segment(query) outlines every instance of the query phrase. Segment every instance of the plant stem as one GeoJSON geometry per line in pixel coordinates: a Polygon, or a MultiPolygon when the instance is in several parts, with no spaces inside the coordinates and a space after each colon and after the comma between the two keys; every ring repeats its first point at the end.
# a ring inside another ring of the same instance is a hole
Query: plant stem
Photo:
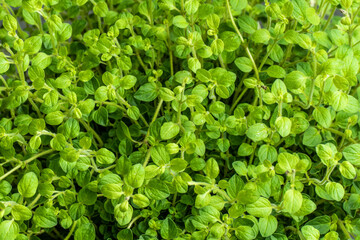
{"type": "Polygon", "coordinates": [[[247,91],[248,89],[249,88],[245,88],[243,91],[232,105],[230,109],[229,115],[230,114],[231,114],[237,105],[238,103],[247,91]]]}
{"type": "Polygon", "coordinates": [[[330,23],[333,16],[337,8],[338,7],[334,6],[331,12],[325,25],[323,29],[323,31],[326,30],[326,29],[330,23]]]}
{"type": "Polygon", "coordinates": [[[35,205],[37,201],[41,198],[41,194],[38,194],[34,200],[28,205],[28,208],[31,209],[33,205],[35,205]]]}
{"type": "Polygon", "coordinates": [[[77,221],[74,221],[74,222],[68,234],[64,239],[65,240],[69,240],[75,230],[76,224],[77,226],[77,221]]]}
{"type": "Polygon", "coordinates": [[[18,165],[6,173],[0,177],[0,181],[4,179],[11,174],[20,168],[21,168],[22,164],[20,164],[18,165]]]}
{"type": "Polygon", "coordinates": [[[79,122],[84,126],[86,130],[94,134],[94,136],[96,139],[98,143],[100,148],[104,145],[104,144],[101,138],[91,126],[84,121],[85,120],[79,119],[79,122]]]}
{"type": "Polygon", "coordinates": [[[31,157],[25,161],[23,162],[26,164],[28,164],[34,160],[42,156],[47,155],[55,151],[56,150],[50,149],[45,151],[44,151],[35,155],[31,157]]]}
{"type": "Polygon", "coordinates": [[[259,73],[260,72],[262,68],[266,62],[266,61],[271,53],[277,42],[277,39],[275,39],[269,50],[264,57],[258,69],[259,73]]]}
{"type": "Polygon", "coordinates": [[[140,215],[136,216],[136,217],[132,219],[127,228],[127,229],[131,229],[132,226],[138,219],[142,217],[143,216],[140,215]]]}
{"type": "Polygon", "coordinates": [[[6,173],[0,177],[0,181],[4,179],[12,173],[14,172],[23,166],[40,157],[51,153],[55,151],[56,150],[50,149],[43,152],[37,154],[31,157],[23,162],[22,162],[6,173]]]}
{"type": "Polygon", "coordinates": [[[346,237],[346,240],[353,239],[350,234],[347,230],[345,226],[344,225],[342,220],[338,219],[337,223],[340,228],[346,237]]]}
{"type": "Polygon", "coordinates": [[[258,81],[260,81],[259,72],[253,57],[248,46],[245,42],[243,37],[238,28],[236,24],[233,16],[231,12],[231,8],[230,5],[229,0],[226,0],[226,5],[231,21],[234,28],[236,32],[240,38],[241,42],[245,45],[245,50],[248,56],[252,63],[255,74],[256,77],[258,81]]]}
{"type": "Polygon", "coordinates": [[[150,147],[147,152],[143,165],[143,167],[146,167],[150,159],[151,153],[151,147],[150,147]]]}
{"type": "Polygon", "coordinates": [[[151,126],[157,118],[158,115],[160,111],[161,107],[163,103],[163,100],[161,99],[158,104],[157,108],[156,109],[153,117],[152,120],[149,125],[149,128],[144,139],[145,140],[146,140],[150,133],[150,128],[151,126]]]}
{"type": "Polygon", "coordinates": [[[357,141],[351,138],[348,138],[345,133],[344,133],[332,128],[324,128],[324,129],[329,131],[337,135],[344,137],[351,142],[355,144],[357,143],[357,141]]]}

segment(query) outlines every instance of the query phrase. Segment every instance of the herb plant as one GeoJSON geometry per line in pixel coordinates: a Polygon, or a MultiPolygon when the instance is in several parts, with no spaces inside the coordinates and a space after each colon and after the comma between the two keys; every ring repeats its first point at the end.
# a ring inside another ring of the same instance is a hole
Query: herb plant
{"type": "Polygon", "coordinates": [[[110,239],[172,239],[213,240],[217,239],[316,240],[360,239],[360,138],[359,114],[360,106],[359,69],[360,53],[360,0],[275,0],[271,1],[223,0],[150,0],[142,1],[120,0],[1,0],[0,11],[1,28],[0,85],[0,240],[72,239],[79,240],[110,239]]]}

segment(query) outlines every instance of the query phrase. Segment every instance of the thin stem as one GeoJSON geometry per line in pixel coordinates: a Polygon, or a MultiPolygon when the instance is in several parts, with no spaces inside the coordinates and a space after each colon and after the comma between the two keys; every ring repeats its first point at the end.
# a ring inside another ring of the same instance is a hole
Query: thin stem
{"type": "Polygon", "coordinates": [[[161,107],[163,103],[163,100],[161,99],[158,104],[157,108],[156,109],[153,117],[152,120],[149,125],[149,128],[145,136],[144,140],[145,142],[147,138],[150,134],[150,128],[151,126],[157,118],[158,115],[160,111],[161,107]]]}
{"type": "Polygon", "coordinates": [[[184,81],[182,84],[182,90],[180,94],[180,96],[181,94],[179,103],[178,107],[177,118],[177,122],[181,127],[181,112],[182,112],[181,110],[182,106],[183,96],[185,89],[186,82],[184,81]]]}
{"type": "Polygon", "coordinates": [[[0,177],[0,181],[4,179],[11,174],[20,168],[21,168],[22,164],[20,164],[18,165],[6,173],[0,177]]]}
{"type": "Polygon", "coordinates": [[[151,147],[150,147],[147,152],[143,165],[143,167],[146,167],[150,159],[151,153],[151,147]]]}
{"type": "MultiPolygon", "coordinates": [[[[230,5],[229,0],[226,0],[227,9],[234,28],[236,32],[239,36],[242,43],[244,44],[245,42],[242,35],[239,30],[236,24],[233,16],[231,12],[231,8],[230,5]]],[[[247,45],[243,46],[245,47],[246,52],[252,63],[255,74],[257,79],[260,81],[258,68],[257,67],[252,55],[250,51],[250,50],[247,45]]]]}
{"type": "Polygon", "coordinates": [[[0,177],[0,181],[4,179],[23,166],[40,157],[51,153],[55,151],[53,149],[49,149],[49,150],[42,152],[33,156],[26,160],[27,161],[22,162],[6,173],[0,177]]]}
{"type": "Polygon", "coordinates": [[[80,119],[79,118],[79,122],[84,126],[86,130],[94,134],[94,136],[96,139],[99,145],[99,147],[102,147],[104,144],[101,138],[90,125],[85,122],[84,120],[80,119]]]}
{"type": "MultiPolygon", "coordinates": [[[[7,83],[5,79],[0,75],[0,78],[2,82],[7,89],[9,88],[7,83]]],[[[360,42],[360,41],[359,40],[359,42],[360,42]]],[[[355,45],[354,44],[354,46],[355,46],[355,45]]]]}
{"type": "MultiPolygon", "coordinates": [[[[128,108],[131,108],[131,105],[122,97],[117,93],[116,94],[117,98],[121,101],[120,102],[128,108]]],[[[145,119],[142,115],[141,113],[139,117],[145,125],[147,128],[149,125],[145,119]]]]}
{"type": "Polygon", "coordinates": [[[69,240],[75,230],[76,224],[77,226],[77,221],[75,221],[72,226],[68,234],[64,239],[65,240],[69,240]]]}
{"type": "Polygon", "coordinates": [[[331,12],[325,25],[323,29],[323,31],[327,28],[330,23],[333,16],[337,8],[338,7],[334,6],[331,12]]]}
{"type": "Polygon", "coordinates": [[[231,114],[237,105],[238,103],[247,91],[248,89],[249,88],[245,88],[243,91],[232,105],[230,109],[230,114],[231,114]]]}
{"type": "Polygon", "coordinates": [[[173,58],[173,55],[171,47],[172,46],[171,43],[170,33],[169,28],[169,24],[167,24],[167,28],[168,42],[169,53],[170,67],[170,72],[172,77],[174,74],[173,58]]]}
{"type": "Polygon", "coordinates": [[[340,228],[346,237],[347,240],[352,239],[353,239],[352,237],[344,225],[342,220],[338,219],[337,223],[340,228]]]}
{"type": "Polygon", "coordinates": [[[40,157],[46,155],[47,155],[55,151],[56,150],[50,149],[45,151],[44,151],[35,155],[31,157],[25,161],[23,162],[26,164],[28,164],[34,160],[35,160],[40,157]]]}
{"type": "Polygon", "coordinates": [[[38,194],[34,200],[28,205],[28,208],[31,209],[33,205],[35,205],[37,201],[41,198],[41,194],[38,194]]]}
{"type": "Polygon", "coordinates": [[[142,58],[141,58],[138,50],[136,49],[135,48],[135,52],[137,59],[144,70],[145,72],[145,74],[148,69],[142,60],[142,58]]]}
{"type": "Polygon", "coordinates": [[[325,128],[325,130],[329,131],[337,135],[344,137],[351,142],[355,144],[356,143],[358,142],[352,138],[348,138],[346,134],[335,129],[331,128],[325,128]]]}
{"type": "Polygon", "coordinates": [[[175,194],[173,196],[172,206],[175,206],[177,197],[177,192],[175,192],[175,194]]]}
{"type": "Polygon", "coordinates": [[[42,115],[38,107],[31,98],[28,98],[29,101],[32,106],[35,110],[39,118],[42,118],[42,115]]]}
{"type": "Polygon", "coordinates": [[[143,216],[140,215],[136,216],[136,217],[132,219],[127,228],[127,229],[131,229],[132,226],[138,219],[142,217],[143,216]]]}
{"type": "Polygon", "coordinates": [[[275,39],[269,50],[264,57],[258,69],[259,73],[260,72],[262,68],[266,62],[266,61],[271,53],[277,42],[277,39],[275,39]]]}

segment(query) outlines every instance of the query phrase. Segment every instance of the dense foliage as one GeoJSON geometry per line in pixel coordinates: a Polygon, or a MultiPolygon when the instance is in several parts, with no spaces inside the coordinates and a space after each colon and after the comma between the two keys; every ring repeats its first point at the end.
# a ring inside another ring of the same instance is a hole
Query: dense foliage
{"type": "Polygon", "coordinates": [[[0,20],[2,20],[0,66],[0,240],[53,239],[93,240],[98,239],[204,239],[331,240],[360,238],[360,126],[359,112],[360,108],[359,68],[360,54],[360,0],[321,0],[309,2],[305,0],[253,1],[239,0],[148,0],[144,1],[122,0],[1,0],[0,20]]]}

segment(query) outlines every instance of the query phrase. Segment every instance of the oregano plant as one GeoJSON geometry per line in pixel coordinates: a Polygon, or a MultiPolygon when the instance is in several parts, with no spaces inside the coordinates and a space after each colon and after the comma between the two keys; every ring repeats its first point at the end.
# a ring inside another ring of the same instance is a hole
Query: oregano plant
{"type": "Polygon", "coordinates": [[[360,87],[359,63],[360,59],[360,0],[211,0],[1,0],[0,5],[0,225],[0,240],[72,239],[77,240],[113,239],[118,240],[142,239],[213,240],[257,239],[274,240],[337,240],[360,239],[360,87]]]}

